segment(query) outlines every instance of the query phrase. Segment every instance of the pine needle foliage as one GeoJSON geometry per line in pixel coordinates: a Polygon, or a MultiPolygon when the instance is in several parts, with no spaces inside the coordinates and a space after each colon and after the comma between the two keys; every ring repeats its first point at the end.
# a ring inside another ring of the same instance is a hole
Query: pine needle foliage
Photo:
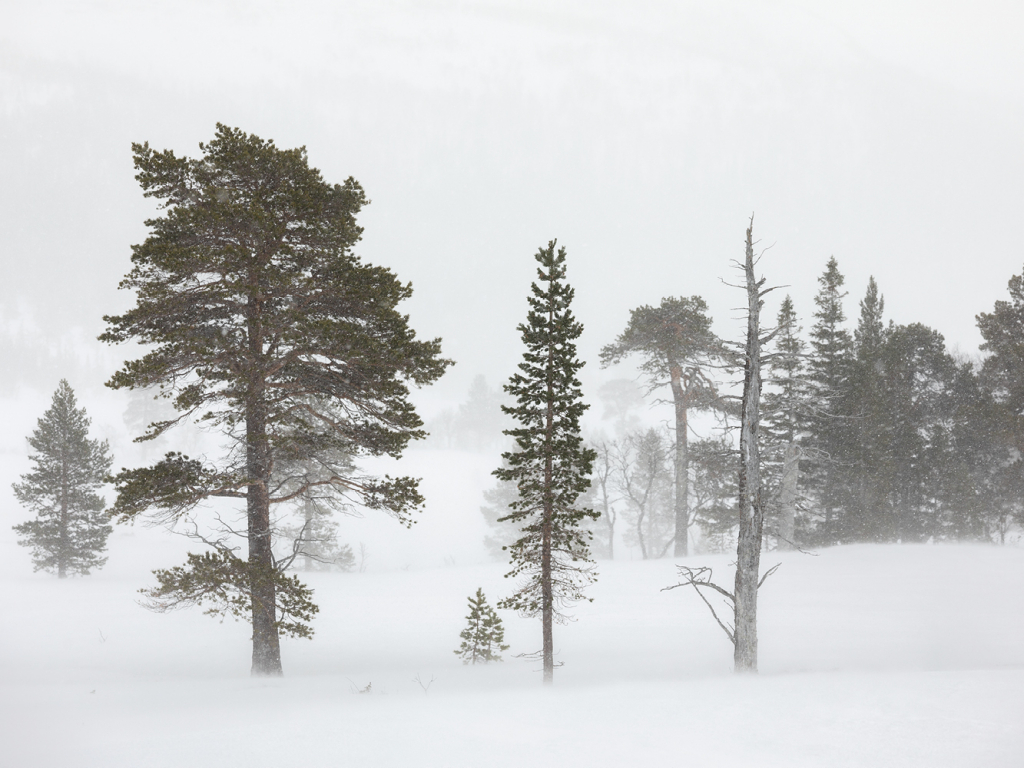
{"type": "MultiPolygon", "coordinates": [[[[249,562],[226,551],[200,553],[188,553],[186,565],[154,571],[159,586],[140,590],[145,597],[144,606],[159,613],[183,607],[204,606],[206,615],[222,618],[228,617],[244,621],[250,620],[252,609],[252,593],[250,585],[263,576],[262,572],[249,574],[249,562]]],[[[320,609],[312,602],[312,590],[304,585],[296,576],[287,576],[278,569],[269,573],[274,582],[277,606],[275,624],[280,635],[301,638],[312,638],[313,632],[309,623],[320,609]]]]}
{"type": "Polygon", "coordinates": [[[509,645],[504,644],[504,627],[501,619],[493,608],[488,603],[482,589],[478,588],[475,596],[468,599],[470,614],[466,617],[468,626],[459,634],[462,641],[460,648],[454,652],[466,665],[502,661],[500,653],[509,649],[509,645]]]}
{"type": "MultiPolygon", "coordinates": [[[[99,338],[110,343],[139,342],[148,349],[142,358],[126,362],[107,384],[116,389],[158,388],[175,406],[177,417],[155,422],[139,440],[151,440],[189,418],[223,433],[231,446],[222,456],[203,461],[172,453],[152,467],[124,470],[117,475],[114,512],[122,522],[142,516],[171,525],[187,519],[199,504],[214,496],[245,500],[245,524],[225,527],[223,535],[241,534],[249,548],[246,568],[193,570],[193,576],[225,574],[244,579],[234,587],[251,598],[254,674],[281,674],[276,590],[283,565],[274,559],[270,508],[310,493],[339,496],[354,504],[388,512],[406,525],[423,501],[414,478],[358,476],[349,463],[365,456],[399,456],[410,440],[423,437],[422,423],[408,399],[410,385],[434,382],[451,362],[440,357],[440,340],[420,341],[396,306],[413,292],[388,269],[363,263],[352,251],[362,234],[355,217],[368,202],[358,181],[330,185],[308,164],[305,148],[283,150],[257,136],[218,124],[215,139],[201,146],[202,158],[182,157],[141,144],[132,145],[137,177],[145,195],[161,202],[162,215],[146,222],[151,234],[133,249],[132,268],[119,287],[135,292],[138,304],[121,315],[105,317],[109,329],[99,338]]],[[[201,539],[226,559],[234,550],[219,535],[201,539]]]]}
{"type": "Polygon", "coordinates": [[[499,602],[499,608],[513,609],[525,616],[541,616],[543,628],[543,654],[545,682],[550,682],[553,674],[552,622],[566,620],[565,608],[583,598],[583,588],[596,578],[589,552],[590,533],[581,526],[586,518],[597,519],[599,513],[577,506],[578,498],[589,489],[595,450],[583,446],[579,421],[586,408],[577,374],[584,364],[577,358],[575,341],[584,329],[569,309],[575,292],[565,281],[565,248],[555,250],[556,240],[537,252],[538,280],[532,284],[527,322],[518,327],[526,350],[518,371],[503,389],[516,400],[514,406],[501,406],[519,425],[504,432],[515,440],[516,449],[501,455],[506,464],[492,473],[500,480],[515,483],[519,497],[510,503],[511,512],[502,518],[518,525],[522,534],[509,548],[512,569],[505,578],[522,578],[513,594],[499,602]]]}
{"type": "Polygon", "coordinates": [[[35,569],[56,573],[61,578],[75,574],[84,575],[104,565],[107,558],[102,556],[112,529],[104,512],[105,500],[95,492],[103,483],[112,461],[107,442],[88,439],[89,419],[84,408],[78,410],[74,392],[66,380],[61,380],[50,405],[27,441],[35,452],[29,456],[35,467],[13,485],[16,498],[26,508],[36,513],[36,518],[12,528],[20,537],[19,544],[30,549],[35,569]]]}

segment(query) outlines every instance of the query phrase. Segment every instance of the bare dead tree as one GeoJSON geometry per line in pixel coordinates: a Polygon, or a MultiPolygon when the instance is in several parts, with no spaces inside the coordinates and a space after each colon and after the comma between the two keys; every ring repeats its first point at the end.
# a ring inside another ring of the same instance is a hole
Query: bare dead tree
{"type": "Polygon", "coordinates": [[[731,592],[712,582],[710,569],[680,567],[681,582],[668,589],[680,586],[692,586],[712,611],[713,616],[732,641],[734,648],[734,669],[738,672],[757,672],[757,592],[764,581],[778,566],[759,576],[764,520],[764,497],[760,472],[761,464],[758,436],[760,417],[761,377],[761,349],[774,335],[774,331],[762,337],[760,325],[760,312],[765,294],[772,290],[763,288],[766,278],[756,278],[752,234],[753,214],[746,232],[744,263],[736,265],[743,271],[745,280],[741,286],[747,294],[747,335],[743,354],[744,370],[744,385],[741,404],[740,445],[740,462],[738,482],[739,527],[734,588],[731,592]],[[731,626],[724,623],[702,592],[702,588],[716,591],[732,603],[735,620],[731,626]]]}
{"type": "Polygon", "coordinates": [[[734,661],[736,671],[757,672],[757,591],[763,579],[759,580],[759,567],[763,536],[764,504],[760,471],[760,458],[758,434],[760,420],[761,372],[761,346],[771,340],[774,332],[762,338],[760,327],[760,313],[764,295],[773,289],[764,289],[765,278],[756,278],[752,236],[753,214],[746,232],[745,259],[742,266],[747,300],[747,331],[744,361],[744,384],[741,411],[739,490],[739,510],[740,518],[734,593],[735,619],[734,661]]]}

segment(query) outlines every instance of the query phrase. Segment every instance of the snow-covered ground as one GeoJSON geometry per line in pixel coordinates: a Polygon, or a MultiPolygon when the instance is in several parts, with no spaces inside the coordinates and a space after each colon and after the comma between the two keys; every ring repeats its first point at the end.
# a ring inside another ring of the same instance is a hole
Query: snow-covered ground
{"type": "MultiPolygon", "coordinates": [[[[89,577],[64,580],[35,573],[9,526],[28,517],[5,488],[29,467],[22,441],[47,403],[0,401],[7,428],[0,444],[0,606],[0,767],[207,768],[318,765],[461,767],[496,766],[851,766],[1021,766],[1024,753],[1024,548],[975,545],[855,546],[800,553],[765,553],[763,567],[783,563],[761,590],[760,675],[733,676],[729,643],[692,590],[661,591],[677,579],[672,560],[639,561],[620,543],[616,562],[599,561],[600,580],[589,590],[595,601],[577,606],[573,623],[556,627],[557,668],[553,689],[543,690],[537,663],[513,657],[540,649],[540,623],[503,612],[510,649],[503,664],[464,668],[455,654],[471,595],[481,586],[492,604],[509,591],[504,565],[484,559],[481,490],[492,486],[497,456],[427,449],[409,450],[398,470],[422,478],[428,507],[410,531],[379,515],[340,520],[340,539],[366,548],[365,572],[305,574],[320,607],[314,640],[283,642],[284,679],[250,678],[248,627],[229,621],[221,625],[196,610],[157,615],[137,605],[138,589],[153,584],[151,569],[181,564],[189,541],[141,526],[114,528],[107,567],[89,577]]],[[[89,395],[96,434],[110,435],[118,467],[140,463],[119,429],[117,404],[89,395]]],[[[729,584],[731,556],[693,556],[687,563],[713,566],[721,584],[729,584]]]]}
{"type": "MultiPolygon", "coordinates": [[[[559,668],[553,689],[543,690],[536,663],[511,657],[539,648],[539,622],[504,614],[511,650],[502,664],[464,668],[454,654],[469,595],[481,586],[493,602],[505,589],[502,564],[396,568],[308,576],[322,609],[313,641],[286,641],[284,679],[250,679],[245,626],[212,621],[196,611],[157,616],[135,605],[136,590],[150,582],[149,568],[174,561],[180,543],[155,530],[129,529],[115,533],[109,567],[94,576],[62,582],[30,571],[24,554],[9,549],[0,576],[5,631],[0,636],[0,764],[12,766],[278,766],[301,765],[420,766],[617,766],[682,764],[696,766],[1020,766],[1024,752],[1024,549],[987,546],[857,546],[822,550],[816,556],[768,553],[765,563],[783,562],[761,592],[761,674],[735,677],[727,640],[691,591],[660,591],[675,580],[671,560],[602,562],[592,602],[578,607],[575,622],[555,629],[559,668]]],[[[729,579],[728,556],[693,557],[729,579]]]]}

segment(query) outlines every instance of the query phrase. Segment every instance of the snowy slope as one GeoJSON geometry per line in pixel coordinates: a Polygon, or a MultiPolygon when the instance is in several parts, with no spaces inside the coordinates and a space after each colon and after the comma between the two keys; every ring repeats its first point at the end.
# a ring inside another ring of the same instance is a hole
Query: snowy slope
{"type": "MultiPolygon", "coordinates": [[[[505,615],[512,650],[503,665],[463,668],[453,654],[469,594],[481,585],[492,599],[503,593],[501,564],[311,575],[322,609],[314,642],[286,642],[284,680],[249,679],[245,627],[215,623],[195,612],[153,616],[133,603],[134,591],[148,579],[126,568],[64,583],[39,575],[6,575],[0,585],[7,630],[0,641],[0,697],[4,766],[202,766],[319,764],[383,766],[626,765],[683,761],[692,765],[1019,766],[1024,735],[1024,550],[979,546],[864,546],[824,550],[816,556],[781,554],[783,566],[762,591],[761,675],[742,679],[731,674],[729,644],[692,593],[659,591],[674,580],[671,561],[602,563],[593,603],[578,608],[576,622],[555,631],[560,661],[554,690],[543,691],[535,664],[509,657],[539,647],[538,622],[505,615]],[[354,693],[372,683],[370,694],[354,693]]],[[[136,531],[136,546],[161,547],[154,532],[136,531]]],[[[695,558],[728,576],[728,557],[695,558]]]]}

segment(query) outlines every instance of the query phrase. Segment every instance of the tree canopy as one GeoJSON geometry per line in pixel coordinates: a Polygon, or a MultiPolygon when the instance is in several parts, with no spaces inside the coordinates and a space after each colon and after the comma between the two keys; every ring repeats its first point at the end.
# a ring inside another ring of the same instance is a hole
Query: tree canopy
{"type": "Polygon", "coordinates": [[[688,552],[688,530],[690,523],[689,485],[688,416],[690,410],[704,410],[723,407],[716,384],[707,369],[726,355],[722,342],[711,330],[712,321],[705,301],[700,296],[663,298],[659,307],[644,306],[631,310],[629,321],[624,331],[611,343],[602,348],[600,358],[603,366],[609,366],[634,355],[640,355],[640,370],[645,374],[652,389],[667,384],[671,389],[675,411],[675,477],[674,506],[675,522],[674,555],[685,556],[688,552]]]}
{"type": "MultiPolygon", "coordinates": [[[[270,505],[300,498],[312,488],[342,495],[365,507],[385,510],[406,524],[422,501],[415,479],[366,476],[354,473],[348,461],[364,456],[399,455],[410,439],[423,437],[422,424],[408,398],[410,385],[434,382],[451,362],[440,357],[440,340],[420,341],[396,306],[413,292],[388,269],[363,263],[352,251],[362,233],[355,217],[369,200],[356,180],[330,185],[308,163],[305,148],[281,150],[270,141],[218,124],[214,140],[200,146],[201,158],[182,157],[141,144],[133,144],[136,177],[146,196],[160,200],[162,215],[147,221],[150,236],[132,249],[132,268],[119,287],[135,292],[137,305],[123,314],[105,317],[108,327],[101,340],[115,344],[135,340],[149,349],[143,357],[126,362],[107,384],[115,389],[156,387],[176,407],[177,417],[152,424],[140,440],[153,439],[188,418],[226,434],[232,446],[216,460],[171,454],[154,466],[123,471],[115,478],[118,495],[113,511],[122,522],[146,513],[170,524],[190,514],[205,498],[222,497],[245,499],[248,562],[232,569],[251,599],[254,634],[253,672],[280,672],[275,586],[280,568],[271,551],[270,505]]],[[[224,536],[206,540],[222,557],[238,559],[224,536]]]]}

